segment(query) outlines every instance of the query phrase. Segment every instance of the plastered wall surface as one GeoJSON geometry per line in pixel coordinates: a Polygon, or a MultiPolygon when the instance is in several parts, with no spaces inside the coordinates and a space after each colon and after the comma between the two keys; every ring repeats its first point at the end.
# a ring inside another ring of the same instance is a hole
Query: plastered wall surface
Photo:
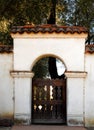
{"type": "Polygon", "coordinates": [[[88,74],[85,80],[85,125],[88,126],[94,126],[94,54],[87,54],[89,53],[85,54],[85,69],[88,73],[88,74]]]}
{"type": "MultiPolygon", "coordinates": [[[[57,38],[52,34],[48,36],[50,37],[46,37],[46,35],[43,37],[41,37],[41,35],[36,38],[37,37],[31,38],[33,37],[15,37],[14,40],[14,71],[32,71],[32,68],[37,61],[41,58],[47,56],[52,56],[60,58],[63,63],[65,64],[67,71],[74,71],[78,72],[80,71],[84,71],[84,57],[85,47],[84,43],[85,37],[78,37],[78,35],[74,34],[74,38],[73,36],[71,37],[67,35],[67,37],[62,37],[62,36],[57,38]]],[[[83,121],[83,80],[85,79],[78,77],[80,78],[74,78],[70,77],[67,81],[67,125],[77,125],[81,126],[84,124],[83,121]],[[77,105],[74,103],[78,102],[77,105]]],[[[29,95],[32,95],[32,91],[30,94],[30,90],[32,90],[32,84],[29,84],[32,80],[25,77],[23,78],[19,78],[15,77],[15,114],[15,118],[19,119],[27,120],[27,122],[30,122],[30,117],[27,115],[30,115],[32,107],[30,110],[30,103],[27,101],[32,101],[32,97],[29,95]],[[20,110],[23,108],[23,111],[20,110]],[[24,105],[28,104],[27,105],[27,106],[24,105]],[[30,80],[29,82],[27,81],[30,80]],[[21,106],[20,104],[21,102],[21,106]]],[[[32,120],[32,113],[31,115],[31,122],[32,120]]]]}
{"type": "Polygon", "coordinates": [[[11,53],[0,53],[0,119],[3,118],[12,118],[13,116],[13,112],[14,114],[13,109],[13,79],[10,75],[10,70],[14,69],[13,68],[13,58],[12,60],[13,54],[11,53]]]}
{"type": "Polygon", "coordinates": [[[35,62],[40,56],[47,55],[57,55],[55,56],[60,57],[62,61],[66,64],[67,68],[67,70],[79,71],[83,71],[84,69],[84,37],[83,39],[75,38],[69,38],[51,39],[53,38],[46,39],[48,38],[40,39],[30,39],[22,38],[24,39],[19,38],[21,39],[15,39],[14,42],[15,46],[14,47],[14,69],[17,70],[31,70],[35,62]]]}
{"type": "Polygon", "coordinates": [[[67,102],[66,101],[67,111],[67,125],[75,126],[94,126],[94,93],[93,95],[94,89],[94,58],[94,54],[85,53],[85,44],[84,44],[86,36],[81,37],[75,34],[73,34],[71,38],[68,34],[66,38],[60,35],[60,37],[54,37],[51,33],[51,38],[49,34],[49,36],[44,36],[44,37],[40,35],[37,37],[33,35],[34,36],[33,38],[29,36],[14,37],[14,46],[13,53],[0,53],[0,105],[0,118],[12,118],[21,120],[25,124],[30,124],[32,121],[32,80],[33,76],[32,73],[32,69],[36,62],[41,58],[47,56],[53,56],[58,58],[65,64],[66,68],[66,71],[70,74],[66,74],[67,78],[67,85],[66,92],[67,98],[66,96],[67,102]],[[81,72],[87,72],[86,76],[81,75],[80,71],[81,72]],[[13,75],[9,72],[13,70],[13,75]]]}

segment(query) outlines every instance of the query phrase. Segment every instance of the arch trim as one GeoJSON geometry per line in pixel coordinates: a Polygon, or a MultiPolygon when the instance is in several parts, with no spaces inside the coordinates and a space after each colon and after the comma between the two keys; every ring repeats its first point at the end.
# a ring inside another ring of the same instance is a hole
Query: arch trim
{"type": "Polygon", "coordinates": [[[65,67],[65,72],[67,69],[67,67],[65,63],[61,57],[57,55],[53,54],[43,54],[39,56],[33,61],[33,62],[31,66],[31,71],[32,69],[37,62],[38,61],[43,58],[49,57],[53,57],[58,59],[63,63],[65,67]]]}

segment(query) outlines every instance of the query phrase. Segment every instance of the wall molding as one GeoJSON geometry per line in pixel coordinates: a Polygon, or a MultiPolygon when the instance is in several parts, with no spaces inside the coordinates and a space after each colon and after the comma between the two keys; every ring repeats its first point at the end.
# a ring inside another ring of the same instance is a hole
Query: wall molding
{"type": "Polygon", "coordinates": [[[87,72],[83,71],[66,71],[65,74],[66,77],[69,78],[85,78],[87,76],[87,72]]]}
{"type": "Polygon", "coordinates": [[[29,71],[10,71],[10,75],[14,78],[33,78],[34,74],[33,72],[29,71]]]}

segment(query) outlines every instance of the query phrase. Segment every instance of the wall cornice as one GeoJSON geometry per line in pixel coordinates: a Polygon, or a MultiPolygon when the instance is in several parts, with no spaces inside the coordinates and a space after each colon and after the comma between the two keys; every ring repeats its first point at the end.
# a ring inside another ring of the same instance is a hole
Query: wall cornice
{"type": "Polygon", "coordinates": [[[68,34],[62,33],[62,32],[58,34],[54,32],[51,34],[47,33],[49,32],[44,33],[44,34],[40,32],[36,34],[32,33],[29,33],[29,34],[25,32],[22,34],[17,33],[15,34],[11,33],[12,38],[16,38],[20,39],[19,38],[23,39],[26,38],[35,39],[39,38],[37,39],[43,38],[41,39],[48,38],[54,38],[52,39],[59,38],[77,38],[81,39],[82,38],[86,38],[87,36],[87,34],[85,33],[77,34],[79,33],[70,34],[72,33],[66,33],[68,34]]]}
{"type": "Polygon", "coordinates": [[[87,72],[83,71],[66,71],[65,74],[66,77],[69,78],[85,78],[87,76],[87,72]]]}
{"type": "Polygon", "coordinates": [[[14,78],[33,78],[34,74],[33,72],[29,71],[10,71],[11,76],[14,78]]]}

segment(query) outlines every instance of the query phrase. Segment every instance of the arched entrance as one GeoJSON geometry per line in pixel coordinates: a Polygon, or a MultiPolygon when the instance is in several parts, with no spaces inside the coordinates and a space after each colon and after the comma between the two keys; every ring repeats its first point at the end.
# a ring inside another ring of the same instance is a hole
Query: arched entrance
{"type": "MultiPolygon", "coordinates": [[[[56,62],[58,74],[59,74],[60,78],[51,79],[53,78],[51,78],[49,73],[47,72],[42,78],[42,74],[39,75],[37,72],[35,72],[35,76],[32,81],[32,123],[49,124],[65,124],[66,122],[66,76],[65,78],[64,73],[66,68],[62,62],[58,59],[57,58],[56,62]],[[36,76],[37,73],[38,76],[36,76]],[[60,65],[61,63],[61,67],[60,65]],[[62,75],[64,76],[61,76],[62,75]]],[[[36,63],[40,68],[36,67],[37,69],[42,69],[42,67],[43,67],[47,70],[44,71],[47,71],[49,69],[44,67],[46,67],[47,67],[47,62],[48,62],[49,57],[46,57],[41,59],[36,63]],[[46,64],[46,66],[44,65],[43,66],[40,65],[42,61],[46,64]],[[41,66],[41,68],[40,67],[41,66]]],[[[41,73],[40,71],[38,72],[41,73]]],[[[44,70],[40,70],[42,71],[44,70]]],[[[34,69],[33,70],[34,72],[34,69]]]]}

